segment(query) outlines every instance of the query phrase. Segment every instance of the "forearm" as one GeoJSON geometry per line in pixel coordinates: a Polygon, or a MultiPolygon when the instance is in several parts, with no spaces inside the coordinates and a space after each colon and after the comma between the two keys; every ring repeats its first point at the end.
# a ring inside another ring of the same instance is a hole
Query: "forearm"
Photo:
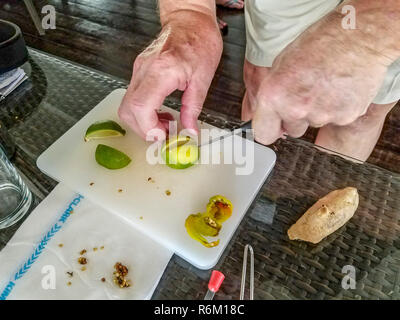
{"type": "Polygon", "coordinates": [[[345,37],[349,37],[348,40],[353,42],[357,45],[364,47],[379,55],[386,58],[390,64],[390,62],[400,58],[400,0],[348,0],[341,4],[333,15],[337,15],[337,23],[341,22],[344,17],[342,10],[343,6],[350,5],[355,8],[356,26],[356,30],[343,30],[342,34],[346,34],[345,37]]]}
{"type": "Polygon", "coordinates": [[[159,0],[159,5],[161,25],[165,25],[167,23],[171,16],[180,11],[195,11],[208,16],[215,16],[216,7],[215,0],[159,0]]]}

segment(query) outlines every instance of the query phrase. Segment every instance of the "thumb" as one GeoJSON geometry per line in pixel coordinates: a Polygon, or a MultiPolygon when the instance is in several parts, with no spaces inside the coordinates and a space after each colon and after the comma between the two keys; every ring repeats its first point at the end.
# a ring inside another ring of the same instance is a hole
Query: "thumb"
{"type": "Polygon", "coordinates": [[[197,84],[195,81],[191,81],[185,91],[182,97],[182,105],[180,115],[180,117],[183,128],[187,129],[197,134],[199,130],[198,128],[197,121],[200,114],[207,94],[208,88],[207,86],[197,84]]]}

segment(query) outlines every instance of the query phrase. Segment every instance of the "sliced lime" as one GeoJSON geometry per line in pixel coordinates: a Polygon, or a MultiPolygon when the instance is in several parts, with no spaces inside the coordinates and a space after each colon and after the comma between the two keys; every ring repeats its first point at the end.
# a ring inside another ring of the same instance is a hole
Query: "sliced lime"
{"type": "Polygon", "coordinates": [[[94,123],[90,125],[86,132],[84,139],[87,141],[94,139],[98,139],[112,137],[125,136],[126,132],[119,124],[114,121],[110,120],[104,120],[106,121],[101,121],[94,123]]]}
{"type": "Polygon", "coordinates": [[[198,161],[199,155],[199,149],[195,141],[188,136],[175,136],[169,138],[165,143],[161,151],[164,159],[167,165],[172,168],[177,169],[185,169],[193,165],[198,161]]]}
{"type": "Polygon", "coordinates": [[[99,144],[96,149],[95,156],[97,163],[109,169],[120,169],[126,167],[131,161],[130,157],[124,153],[118,150],[108,146],[101,144],[99,144]]]}

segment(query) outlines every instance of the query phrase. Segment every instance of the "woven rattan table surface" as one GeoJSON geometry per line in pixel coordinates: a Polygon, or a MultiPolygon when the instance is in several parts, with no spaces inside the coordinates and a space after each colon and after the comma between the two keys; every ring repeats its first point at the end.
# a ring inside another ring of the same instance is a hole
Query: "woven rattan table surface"
{"type": "MultiPolygon", "coordinates": [[[[300,140],[289,139],[280,141],[273,146],[277,154],[277,162],[273,173],[250,208],[216,268],[227,276],[215,299],[238,299],[240,286],[243,249],[246,244],[251,244],[255,253],[255,299],[400,299],[400,175],[366,164],[358,164],[316,149],[313,145],[300,140]],[[360,194],[360,207],[350,222],[316,246],[288,240],[286,231],[316,200],[330,191],[345,186],[357,187],[360,194]],[[347,265],[353,266],[356,271],[356,288],[345,290],[341,285],[344,275],[342,268],[347,265]]],[[[8,130],[17,147],[13,162],[27,180],[36,197],[35,204],[39,203],[57,183],[39,172],[35,164],[37,157],[59,137],[114,89],[126,86],[124,81],[34,50],[30,50],[31,79],[0,104],[0,119],[8,130]]],[[[154,294],[153,299],[203,299],[211,271],[200,271],[174,255],[169,264],[154,294]]],[[[200,118],[219,127],[234,128],[239,124],[226,121],[222,115],[208,113],[206,108],[200,118]]],[[[0,249],[4,246],[23,221],[12,227],[0,231],[0,249]]],[[[175,101],[167,100],[166,104],[175,108],[180,107],[175,101]]]]}

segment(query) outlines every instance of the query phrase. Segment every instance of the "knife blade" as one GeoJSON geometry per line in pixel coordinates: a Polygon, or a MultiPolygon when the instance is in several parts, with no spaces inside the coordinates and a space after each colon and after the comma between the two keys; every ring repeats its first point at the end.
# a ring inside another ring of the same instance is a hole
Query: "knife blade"
{"type": "Polygon", "coordinates": [[[252,124],[251,120],[244,123],[238,127],[230,131],[225,134],[213,139],[211,139],[208,141],[204,142],[199,146],[200,148],[211,144],[217,141],[222,140],[226,138],[235,134],[239,133],[238,131],[239,129],[242,134],[247,130],[249,130],[252,128],[252,124]]]}

